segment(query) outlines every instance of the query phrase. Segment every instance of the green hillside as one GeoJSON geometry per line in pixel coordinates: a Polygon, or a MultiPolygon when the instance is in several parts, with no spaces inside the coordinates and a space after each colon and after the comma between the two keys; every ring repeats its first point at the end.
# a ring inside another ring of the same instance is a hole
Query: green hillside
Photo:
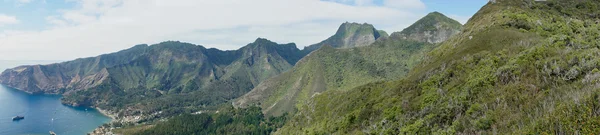
{"type": "MultiPolygon", "coordinates": [[[[346,49],[337,49],[326,45],[310,54],[304,58],[293,68],[289,71],[268,80],[262,83],[247,94],[237,99],[233,104],[237,107],[243,107],[255,105],[259,105],[268,116],[278,116],[284,113],[289,113],[300,107],[309,99],[327,90],[346,90],[372,82],[387,80],[395,80],[404,77],[408,71],[422,60],[425,54],[438,45],[412,40],[407,40],[400,37],[385,37],[368,46],[346,49]]],[[[424,17],[418,23],[424,20],[434,20],[456,22],[451,19],[438,19],[439,15],[430,14],[424,17]]],[[[448,22],[432,22],[431,25],[448,22]]],[[[460,31],[460,26],[453,30],[454,31],[460,31]]]]}
{"type": "Polygon", "coordinates": [[[304,54],[293,44],[277,44],[268,40],[259,38],[253,43],[234,51],[223,51],[215,49],[208,49],[201,46],[185,43],[171,41],[149,46],[145,45],[139,45],[129,49],[101,56],[48,65],[23,66],[7,70],[0,75],[0,82],[9,86],[33,93],[50,93],[63,94],[63,103],[75,106],[93,106],[101,108],[117,115],[121,121],[124,117],[141,116],[137,121],[187,112],[193,112],[203,109],[214,109],[215,105],[221,104],[244,94],[263,81],[290,69],[304,54]]]}
{"type": "Polygon", "coordinates": [[[314,97],[297,112],[277,134],[475,134],[600,134],[598,81],[600,74],[600,49],[600,23],[600,1],[592,0],[569,1],[565,0],[532,1],[528,0],[495,0],[482,8],[465,26],[461,33],[445,42],[428,54],[425,60],[408,73],[408,77],[396,81],[372,83],[348,90],[328,91],[314,97]]]}

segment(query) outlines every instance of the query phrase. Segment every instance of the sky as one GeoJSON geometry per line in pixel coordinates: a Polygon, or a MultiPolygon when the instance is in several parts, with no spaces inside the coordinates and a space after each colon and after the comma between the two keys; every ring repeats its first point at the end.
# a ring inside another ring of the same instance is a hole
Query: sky
{"type": "Polygon", "coordinates": [[[402,30],[430,12],[438,11],[464,24],[467,20],[489,1],[487,0],[0,0],[0,60],[69,60],[85,57],[90,57],[126,49],[138,44],[155,44],[164,41],[179,41],[202,45],[208,48],[217,48],[223,50],[235,50],[252,42],[257,38],[261,37],[280,43],[296,43],[299,48],[319,42],[334,34],[341,23],[348,22],[369,23],[380,29],[390,33],[402,30]]]}

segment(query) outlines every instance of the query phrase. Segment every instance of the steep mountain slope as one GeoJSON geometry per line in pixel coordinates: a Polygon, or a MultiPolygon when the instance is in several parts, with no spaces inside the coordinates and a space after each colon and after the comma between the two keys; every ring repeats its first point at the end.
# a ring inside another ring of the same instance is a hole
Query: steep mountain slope
{"type": "Polygon", "coordinates": [[[201,46],[178,42],[164,42],[153,46],[140,45],[123,51],[91,58],[80,59],[56,64],[46,65],[23,66],[4,71],[0,76],[0,83],[32,93],[41,93],[64,94],[63,102],[76,106],[97,106],[115,113],[121,113],[125,116],[137,114],[140,110],[145,113],[154,113],[165,110],[169,110],[175,113],[182,111],[180,107],[193,106],[186,109],[199,109],[203,106],[218,104],[242,95],[264,80],[287,70],[291,68],[303,55],[294,44],[288,44],[280,45],[267,40],[258,38],[255,42],[235,51],[222,51],[215,49],[207,49],[201,46]]]}
{"type": "Polygon", "coordinates": [[[0,74],[0,83],[31,93],[44,93],[57,94],[66,93],[65,88],[82,89],[92,87],[98,84],[98,80],[103,78],[101,73],[105,68],[126,63],[140,56],[147,46],[148,45],[138,45],[129,49],[114,53],[91,58],[84,58],[58,64],[22,66],[7,70],[0,74]]]}
{"type": "Polygon", "coordinates": [[[277,134],[326,134],[330,133],[347,134],[531,134],[599,134],[600,120],[599,89],[600,69],[600,31],[600,1],[592,0],[569,1],[564,0],[533,1],[529,0],[494,0],[482,8],[465,26],[462,32],[443,43],[429,54],[426,60],[411,70],[408,77],[397,81],[373,83],[344,91],[327,91],[312,98],[309,103],[303,105],[295,115],[277,134]]]}
{"type": "MultiPolygon", "coordinates": [[[[256,57],[228,63],[224,71],[235,70],[235,72],[218,76],[231,76],[229,80],[212,83],[206,88],[196,91],[184,93],[174,93],[157,90],[154,94],[148,94],[147,88],[134,89],[125,96],[118,96],[123,98],[113,98],[120,94],[108,91],[113,85],[108,84],[104,86],[105,88],[70,95],[66,98],[68,103],[75,99],[75,102],[85,102],[88,98],[92,97],[96,99],[111,99],[115,103],[125,103],[126,107],[118,107],[129,109],[123,113],[134,112],[124,116],[137,115],[137,110],[141,110],[151,112],[160,112],[142,116],[142,118],[150,118],[167,114],[175,114],[190,113],[190,111],[208,113],[215,113],[210,110],[220,110],[221,113],[211,115],[220,117],[215,119],[219,121],[227,119],[231,120],[238,116],[222,116],[226,110],[241,112],[248,109],[239,109],[229,108],[224,110],[217,106],[199,107],[197,106],[218,105],[215,103],[223,103],[231,99],[239,96],[248,91],[235,91],[231,92],[231,90],[244,90],[234,86],[247,86],[241,88],[246,88],[249,86],[256,86],[255,82],[263,82],[263,80],[280,73],[278,72],[264,72],[264,70],[268,70],[279,67],[287,67],[285,64],[280,66],[276,64],[262,64],[263,61],[279,61],[280,57],[272,56],[268,57],[256,57]],[[155,99],[153,95],[161,95],[158,93],[169,93],[170,95],[155,99]],[[245,81],[243,78],[256,78],[255,75],[262,75],[256,80],[245,81]],[[212,92],[206,90],[216,90],[223,89],[230,91],[212,92]],[[139,95],[151,97],[143,100],[139,99],[139,95]],[[256,66],[247,67],[247,63],[255,63],[256,66]],[[177,108],[182,106],[186,108],[177,108]]],[[[140,126],[128,126],[124,127],[120,124],[112,124],[96,130],[100,132],[108,132],[109,127],[118,127],[122,129],[119,133],[131,133],[146,134],[150,132],[171,132],[175,131],[192,132],[198,133],[215,129],[221,130],[226,129],[237,129],[232,131],[218,131],[219,134],[226,134],[229,132],[235,132],[258,131],[262,134],[267,133],[282,126],[285,121],[286,116],[276,117],[271,117],[261,120],[259,115],[243,116],[244,124],[232,124],[228,125],[224,123],[237,122],[232,121],[221,123],[215,123],[207,124],[213,127],[205,130],[199,130],[192,127],[167,127],[174,125],[197,125],[199,121],[187,120],[203,117],[202,115],[181,116],[170,118],[175,120],[166,122],[158,121],[144,123],[140,126]],[[253,123],[247,123],[247,119],[253,119],[260,123],[260,127],[256,128],[259,124],[253,123]],[[264,125],[271,123],[273,119],[277,121],[275,125],[264,125]],[[265,128],[270,130],[265,132],[265,128]]],[[[289,63],[294,63],[304,56],[323,46],[328,53],[337,53],[338,49],[334,49],[330,46],[335,46],[341,48],[350,48],[356,46],[366,46],[372,44],[375,40],[386,38],[388,34],[383,31],[374,29],[372,25],[368,24],[346,23],[341,25],[337,34],[319,44],[316,44],[301,51],[280,45],[276,54],[284,58],[289,63]]],[[[322,61],[318,63],[328,63],[333,62],[334,58],[339,60],[346,59],[345,56],[358,56],[345,62],[349,64],[347,65],[356,67],[350,72],[345,72],[344,76],[350,76],[353,71],[366,71],[371,73],[364,75],[375,74],[380,78],[384,72],[379,69],[372,69],[373,65],[360,65],[362,62],[367,63],[362,57],[374,57],[372,58],[379,57],[396,56],[391,51],[387,54],[383,54],[375,56],[359,56],[375,50],[382,49],[395,49],[394,47],[382,45],[378,45],[377,49],[359,49],[362,51],[338,51],[343,53],[342,55],[330,56],[326,54],[314,54],[316,58],[318,55],[329,57],[326,61],[322,61]]],[[[405,48],[422,48],[427,47],[431,50],[430,44],[420,43],[413,43],[410,41],[404,41],[386,40],[386,42],[398,42],[397,44],[406,44],[405,48]]],[[[250,49],[258,47],[252,44],[240,49],[245,54],[252,54],[258,56],[263,56],[264,54],[257,55],[261,49],[250,49]]],[[[123,76],[136,76],[137,71],[124,69],[116,71],[122,71],[123,76]]],[[[120,77],[127,79],[114,82],[136,82],[140,79],[129,81],[127,77],[120,77]]],[[[233,58],[226,55],[220,55],[215,58],[233,58]]],[[[341,82],[343,83],[360,81],[357,79],[355,80],[341,82]]],[[[256,42],[269,42],[264,39],[256,42]]],[[[288,79],[279,76],[278,79],[288,79]]],[[[236,60],[234,59],[226,59],[225,61],[236,60]]],[[[399,68],[407,65],[398,65],[399,68]]],[[[385,64],[398,64],[389,62],[385,64]]],[[[218,55],[214,53],[208,56],[218,55]]],[[[383,64],[382,61],[375,64],[383,64]]],[[[183,88],[184,92],[188,85],[183,88]]],[[[404,61],[399,59],[393,61],[404,61]]],[[[162,83],[170,84],[167,81],[162,83]]],[[[179,88],[174,91],[181,91],[179,88]]],[[[342,84],[336,84],[337,87],[342,84]]]]}
{"type": "MultiPolygon", "coordinates": [[[[412,40],[406,40],[400,37],[390,37],[379,40],[369,46],[346,49],[336,49],[327,45],[315,51],[304,58],[291,70],[264,82],[247,94],[237,99],[233,104],[237,107],[243,107],[255,105],[259,105],[263,108],[263,112],[270,116],[273,115],[278,116],[284,113],[292,111],[301,105],[308,99],[318,94],[327,90],[342,90],[349,89],[372,82],[386,80],[394,80],[403,77],[413,67],[422,60],[425,53],[433,49],[438,45],[412,40]]],[[[450,20],[456,22],[451,19],[439,19],[431,14],[422,18],[421,20],[438,20],[443,21],[450,20]]],[[[430,27],[447,22],[433,22],[430,27]]],[[[451,36],[453,35],[439,34],[434,32],[436,36],[451,36]]],[[[460,26],[455,29],[450,31],[460,31],[460,26]]],[[[440,39],[445,39],[450,37],[433,37],[440,39]]],[[[416,31],[416,33],[423,33],[423,31],[416,31]]]]}
{"type": "Polygon", "coordinates": [[[373,25],[365,23],[363,24],[346,22],[342,24],[334,35],[323,41],[319,43],[305,47],[302,52],[309,53],[318,49],[324,45],[328,45],[335,48],[350,48],[354,47],[367,46],[373,43],[380,38],[388,37],[388,34],[384,31],[375,29],[373,25]]]}

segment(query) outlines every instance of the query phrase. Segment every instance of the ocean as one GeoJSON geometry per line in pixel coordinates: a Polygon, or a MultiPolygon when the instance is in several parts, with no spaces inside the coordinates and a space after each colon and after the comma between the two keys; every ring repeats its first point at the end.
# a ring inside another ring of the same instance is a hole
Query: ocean
{"type": "MultiPolygon", "coordinates": [[[[43,95],[39,94],[35,95],[29,94],[15,89],[0,85],[0,135],[48,135],[50,130],[59,135],[84,135],[94,130],[95,128],[111,121],[111,119],[103,115],[96,110],[92,108],[79,107],[79,108],[62,105],[60,102],[61,95],[43,95]],[[26,117],[25,119],[18,121],[12,121],[12,117],[17,116],[17,115],[26,117]]],[[[56,61],[0,61],[0,70],[3,71],[7,68],[11,68],[20,65],[43,64],[52,63],[56,61]]]]}

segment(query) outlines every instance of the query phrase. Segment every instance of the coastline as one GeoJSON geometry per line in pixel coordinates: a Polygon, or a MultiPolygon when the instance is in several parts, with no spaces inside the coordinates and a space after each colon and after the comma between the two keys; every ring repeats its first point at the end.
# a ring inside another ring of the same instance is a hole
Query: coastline
{"type": "MultiPolygon", "coordinates": [[[[14,104],[18,106],[17,103],[32,104],[28,101],[34,101],[36,105],[40,106],[35,109],[21,108],[15,110],[25,110],[25,112],[21,111],[12,111],[8,110],[8,113],[13,114],[19,114],[25,116],[37,117],[40,120],[52,119],[50,126],[43,122],[51,122],[49,121],[43,121],[37,122],[34,119],[33,124],[41,129],[48,129],[44,132],[54,131],[60,134],[61,133],[69,132],[73,134],[84,134],[92,132],[97,128],[105,124],[109,124],[115,121],[117,114],[97,107],[91,106],[86,107],[82,106],[77,107],[61,103],[60,99],[63,96],[59,94],[54,94],[32,93],[13,87],[4,84],[0,84],[0,93],[9,93],[2,96],[9,96],[7,103],[12,103],[1,107],[9,108],[14,104]],[[71,126],[55,126],[52,124],[63,125],[67,125],[73,123],[76,127],[82,127],[73,130],[71,126]],[[67,119],[59,121],[55,121],[53,120],[65,118],[65,117],[72,118],[78,118],[76,119],[67,119]],[[43,113],[35,113],[37,112],[45,112],[43,113]],[[92,122],[94,124],[87,124],[92,122]],[[94,115],[89,115],[94,113],[94,115]],[[90,120],[90,122],[86,121],[90,120]],[[36,109],[41,108],[43,109],[36,109]]],[[[27,134],[40,131],[29,130],[22,130],[17,127],[24,127],[28,129],[29,124],[26,122],[18,125],[11,125],[9,126],[0,124],[0,128],[3,129],[0,134],[27,134]],[[14,130],[3,130],[6,128],[11,128],[16,127],[14,130]]]]}
{"type": "Polygon", "coordinates": [[[117,121],[116,120],[116,114],[114,114],[106,110],[102,109],[98,107],[91,107],[97,110],[103,115],[108,117],[111,118],[111,122],[117,121]]]}
{"type": "MultiPolygon", "coordinates": [[[[112,128],[108,128],[103,126],[100,126],[89,132],[87,133],[90,135],[114,135],[114,133],[112,133],[112,128]]],[[[112,123],[117,121],[116,116],[116,114],[114,114],[109,111],[102,109],[98,107],[90,107],[96,109],[98,112],[107,117],[111,118],[111,121],[107,123],[112,123]]]]}
{"type": "Polygon", "coordinates": [[[28,91],[15,87],[11,86],[7,84],[0,83],[0,85],[1,85],[8,88],[17,90],[22,92],[27,93],[31,95],[44,95],[59,96],[63,96],[62,94],[58,93],[48,93],[42,92],[36,93],[28,91]]]}

